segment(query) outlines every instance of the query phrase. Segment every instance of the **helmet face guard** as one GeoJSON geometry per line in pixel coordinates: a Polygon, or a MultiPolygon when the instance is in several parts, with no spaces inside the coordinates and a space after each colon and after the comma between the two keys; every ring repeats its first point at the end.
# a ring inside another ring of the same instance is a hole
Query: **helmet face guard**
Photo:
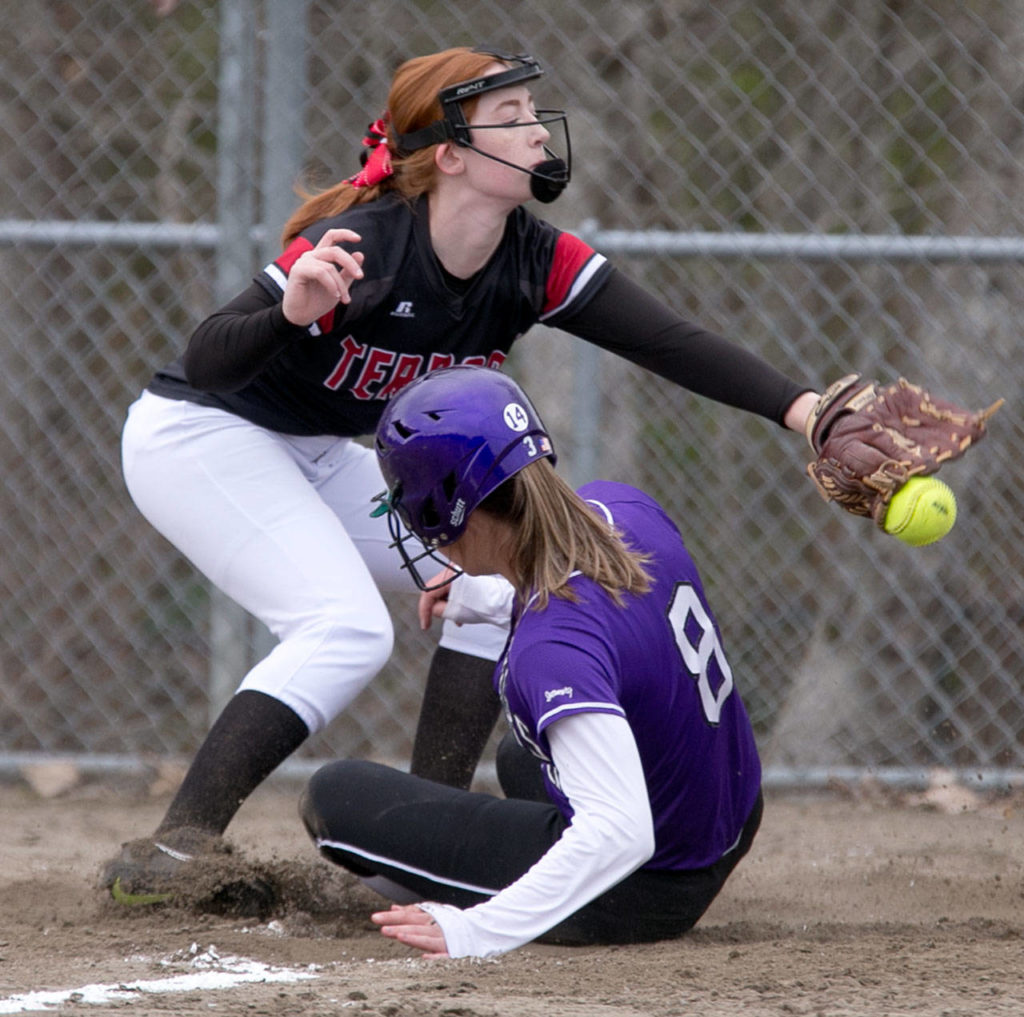
{"type": "Polygon", "coordinates": [[[490,54],[497,61],[516,65],[505,71],[454,84],[441,90],[437,95],[442,109],[442,118],[424,128],[396,136],[398,152],[403,156],[422,148],[448,141],[470,149],[487,158],[530,175],[531,192],[538,201],[549,203],[560,195],[570,181],[572,157],[567,115],[564,110],[536,109],[536,121],[520,124],[477,124],[469,126],[461,103],[486,92],[538,78],[544,73],[538,62],[528,54],[507,54],[480,47],[475,52],[490,54]],[[522,167],[482,151],[472,143],[471,131],[537,126],[558,125],[562,126],[564,159],[545,145],[546,160],[533,168],[522,167]]]}
{"type": "Polygon", "coordinates": [[[515,382],[491,368],[463,366],[435,371],[409,384],[391,400],[376,429],[375,450],[388,490],[376,500],[382,501],[375,514],[387,513],[390,532],[395,546],[420,589],[429,589],[415,566],[426,557],[442,566],[453,567],[435,552],[459,539],[466,527],[469,515],[502,483],[539,458],[555,458],[549,437],[533,405],[515,382]],[[411,535],[417,537],[424,550],[411,552],[405,546],[411,535]]]}
{"type": "Polygon", "coordinates": [[[435,548],[420,540],[409,529],[403,520],[397,504],[392,501],[388,491],[383,491],[372,499],[380,505],[370,514],[375,517],[386,513],[389,532],[392,542],[389,546],[397,549],[402,560],[402,567],[408,570],[417,588],[424,592],[442,589],[463,573],[451,561],[439,554],[435,548]],[[439,580],[434,581],[424,578],[418,567],[419,563],[428,558],[439,568],[445,571],[439,580]],[[410,540],[415,542],[411,549],[407,545],[410,540]]]}

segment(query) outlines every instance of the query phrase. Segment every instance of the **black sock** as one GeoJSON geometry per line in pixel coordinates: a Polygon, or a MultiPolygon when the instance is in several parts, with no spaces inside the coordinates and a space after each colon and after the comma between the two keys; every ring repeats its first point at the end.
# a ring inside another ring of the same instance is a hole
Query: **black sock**
{"type": "Polygon", "coordinates": [[[495,662],[438,646],[432,659],[412,751],[411,772],[416,775],[455,787],[468,789],[481,756],[486,746],[500,711],[500,700],[492,685],[495,662]]]}
{"type": "Polygon", "coordinates": [[[183,781],[158,828],[158,833],[180,826],[193,826],[221,835],[243,802],[274,769],[297,749],[308,736],[308,728],[292,709],[271,696],[255,691],[245,690],[234,695],[218,718],[195,756],[183,781]]]}

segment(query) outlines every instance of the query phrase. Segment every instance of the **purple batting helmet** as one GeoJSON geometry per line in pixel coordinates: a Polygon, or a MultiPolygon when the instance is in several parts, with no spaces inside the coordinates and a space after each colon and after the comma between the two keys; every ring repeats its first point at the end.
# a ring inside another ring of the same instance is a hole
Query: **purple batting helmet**
{"type": "Polygon", "coordinates": [[[376,430],[375,449],[388,490],[385,495],[391,529],[406,565],[420,583],[403,546],[395,515],[431,551],[457,541],[465,529],[468,516],[498,486],[531,463],[546,456],[556,460],[548,433],[528,397],[512,379],[492,368],[459,366],[429,373],[406,386],[387,405],[376,430]]]}

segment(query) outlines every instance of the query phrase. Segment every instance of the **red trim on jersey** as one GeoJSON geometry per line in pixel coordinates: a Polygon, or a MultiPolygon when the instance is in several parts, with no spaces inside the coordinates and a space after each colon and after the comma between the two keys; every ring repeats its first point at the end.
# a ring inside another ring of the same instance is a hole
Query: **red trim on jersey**
{"type": "Polygon", "coordinates": [[[297,237],[287,246],[283,252],[274,262],[285,274],[288,274],[293,266],[300,256],[310,250],[314,249],[314,245],[308,240],[302,237],[297,237]]]}
{"type": "Polygon", "coordinates": [[[571,234],[561,233],[556,242],[551,269],[547,280],[545,294],[546,298],[543,313],[547,313],[564,303],[578,275],[595,253],[589,245],[571,234]]]}
{"type": "Polygon", "coordinates": [[[334,322],[336,308],[333,308],[324,315],[317,319],[316,323],[321,333],[325,335],[332,331],[334,322]]]}
{"type": "MultiPolygon", "coordinates": [[[[288,276],[296,261],[306,252],[314,249],[314,245],[308,240],[300,236],[290,242],[283,252],[273,263],[278,269],[288,276]]],[[[332,309],[317,319],[315,323],[321,334],[327,334],[332,330],[334,325],[335,309],[332,309]]]]}

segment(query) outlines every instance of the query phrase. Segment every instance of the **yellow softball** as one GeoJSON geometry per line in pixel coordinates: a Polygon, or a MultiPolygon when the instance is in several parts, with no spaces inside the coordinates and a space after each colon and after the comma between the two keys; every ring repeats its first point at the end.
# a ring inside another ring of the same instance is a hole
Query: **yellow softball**
{"type": "Polygon", "coordinates": [[[952,528],[956,520],[957,511],[955,495],[948,485],[932,476],[911,478],[892,496],[883,523],[885,531],[911,546],[924,546],[942,539],[952,528]]]}

